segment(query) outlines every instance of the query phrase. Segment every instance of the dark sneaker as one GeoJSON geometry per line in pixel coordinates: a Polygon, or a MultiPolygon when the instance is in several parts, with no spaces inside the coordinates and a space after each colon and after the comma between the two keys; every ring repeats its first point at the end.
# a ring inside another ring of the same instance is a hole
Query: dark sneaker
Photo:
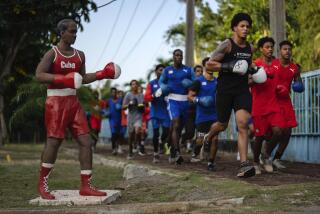
{"type": "Polygon", "coordinates": [[[215,164],[212,162],[208,162],[208,163],[207,167],[208,171],[215,171],[215,164]]]}
{"type": "Polygon", "coordinates": [[[237,177],[241,178],[245,178],[250,177],[255,175],[255,168],[248,162],[250,161],[245,161],[241,163],[237,174],[237,177]]]}
{"type": "Polygon", "coordinates": [[[177,165],[181,165],[184,161],[185,160],[181,157],[183,156],[178,155],[176,158],[175,162],[177,165]]]}
{"type": "Polygon", "coordinates": [[[153,161],[153,163],[159,163],[160,158],[159,154],[155,153],[157,154],[154,154],[153,161]]]}

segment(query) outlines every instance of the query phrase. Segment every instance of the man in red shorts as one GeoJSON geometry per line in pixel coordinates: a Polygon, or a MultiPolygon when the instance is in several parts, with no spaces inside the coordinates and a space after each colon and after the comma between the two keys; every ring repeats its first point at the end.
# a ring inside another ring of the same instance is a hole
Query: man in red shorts
{"type": "Polygon", "coordinates": [[[118,78],[121,72],[119,66],[113,63],[108,63],[103,70],[92,73],[86,74],[84,53],[75,49],[70,46],[75,43],[77,32],[77,25],[75,21],[71,19],[63,19],[58,23],[57,27],[60,38],[58,44],[48,51],[41,60],[36,70],[36,77],[39,82],[44,84],[48,84],[46,104],[45,105],[45,123],[47,131],[47,140],[41,158],[41,164],[38,188],[41,198],[51,200],[55,199],[55,196],[49,192],[48,185],[48,179],[57,157],[58,150],[65,136],[66,129],[69,128],[73,136],[77,141],[79,145],[79,156],[81,172],[81,184],[79,194],[85,196],[106,196],[106,193],[98,190],[91,185],[92,169],[92,158],[91,139],[89,134],[89,130],[85,114],[76,95],[76,89],[80,88],[82,84],[87,84],[97,80],[106,79],[114,79],[118,78]]]}
{"type": "MultiPolygon", "coordinates": [[[[254,130],[255,140],[253,148],[254,158],[254,166],[257,174],[261,174],[261,170],[259,164],[259,158],[261,151],[262,144],[266,137],[266,135],[271,135],[270,143],[274,142],[278,142],[281,135],[281,128],[284,128],[284,121],[283,117],[280,113],[280,107],[277,101],[275,93],[277,83],[277,79],[275,75],[275,68],[273,67],[277,60],[272,56],[275,42],[271,37],[262,37],[258,42],[258,47],[262,55],[262,56],[254,61],[254,64],[257,66],[263,67],[266,72],[268,78],[266,82],[259,84],[254,84],[251,86],[252,100],[252,114],[254,130]]],[[[264,167],[267,172],[272,172],[273,170],[272,163],[271,159],[268,158],[264,160],[264,167]]]]}
{"type": "MultiPolygon", "coordinates": [[[[296,120],[295,114],[291,100],[290,95],[290,87],[292,86],[293,91],[300,93],[304,91],[304,87],[300,75],[300,70],[298,65],[292,62],[292,48],[293,46],[291,42],[286,40],[279,43],[280,51],[280,58],[276,61],[275,65],[276,69],[276,75],[278,78],[278,82],[276,88],[276,94],[278,103],[280,107],[280,111],[283,116],[285,120],[285,129],[283,130],[281,138],[279,142],[279,146],[274,156],[273,165],[279,169],[285,168],[285,166],[279,161],[284,152],[289,142],[291,134],[292,128],[297,126],[298,124],[296,120]]],[[[270,143],[267,147],[267,155],[270,156],[277,143],[270,143]]]]}
{"type": "Polygon", "coordinates": [[[94,96],[94,100],[91,101],[90,106],[91,115],[90,118],[89,123],[91,130],[91,137],[93,138],[92,147],[92,148],[95,153],[96,149],[96,145],[99,139],[99,135],[101,128],[102,115],[101,112],[106,106],[106,102],[102,100],[99,99],[99,95],[97,91],[95,91],[93,95],[94,96]]]}

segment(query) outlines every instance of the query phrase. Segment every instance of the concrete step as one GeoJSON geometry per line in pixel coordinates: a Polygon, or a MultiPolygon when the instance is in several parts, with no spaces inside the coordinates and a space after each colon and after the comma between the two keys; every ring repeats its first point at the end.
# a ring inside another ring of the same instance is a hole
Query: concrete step
{"type": "Polygon", "coordinates": [[[29,201],[29,205],[30,204],[42,206],[52,205],[56,206],[63,205],[93,205],[106,204],[110,204],[115,201],[119,198],[121,197],[121,192],[117,190],[103,190],[101,191],[107,192],[107,196],[103,196],[99,197],[95,196],[80,196],[79,194],[79,190],[57,190],[50,192],[57,198],[54,200],[48,200],[38,197],[29,201]]]}

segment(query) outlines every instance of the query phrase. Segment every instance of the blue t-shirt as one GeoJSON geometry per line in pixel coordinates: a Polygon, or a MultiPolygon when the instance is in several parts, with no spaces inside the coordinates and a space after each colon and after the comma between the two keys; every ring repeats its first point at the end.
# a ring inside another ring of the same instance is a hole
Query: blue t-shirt
{"type": "Polygon", "coordinates": [[[195,75],[192,68],[185,65],[182,65],[181,67],[177,69],[172,66],[169,66],[164,69],[161,76],[159,81],[159,85],[163,84],[167,84],[170,90],[170,93],[178,94],[183,95],[187,95],[188,91],[188,89],[184,88],[181,82],[182,82],[183,79],[189,79],[192,81],[196,80],[195,79],[195,75]]]}
{"type": "MultiPolygon", "coordinates": [[[[217,83],[217,79],[215,78],[212,80],[206,80],[204,76],[200,76],[194,81],[192,86],[196,89],[198,98],[206,96],[211,96],[215,101],[217,83]]],[[[196,124],[197,124],[208,121],[216,121],[217,119],[216,109],[215,104],[211,107],[204,107],[199,104],[197,104],[196,111],[196,124]]]]}
{"type": "Polygon", "coordinates": [[[112,98],[109,98],[107,102],[108,102],[109,110],[110,111],[109,122],[111,126],[116,126],[121,125],[121,114],[122,98],[117,98],[116,102],[115,100],[114,102],[112,98]],[[119,108],[120,106],[120,110],[119,108]]]}
{"type": "MultiPolygon", "coordinates": [[[[167,104],[165,100],[164,101],[164,96],[157,97],[159,98],[154,97],[151,102],[151,110],[150,114],[151,118],[166,119],[168,118],[169,120],[169,116],[167,108],[167,104]]],[[[151,93],[154,94],[159,88],[158,79],[153,79],[155,80],[150,81],[151,93]]]]}

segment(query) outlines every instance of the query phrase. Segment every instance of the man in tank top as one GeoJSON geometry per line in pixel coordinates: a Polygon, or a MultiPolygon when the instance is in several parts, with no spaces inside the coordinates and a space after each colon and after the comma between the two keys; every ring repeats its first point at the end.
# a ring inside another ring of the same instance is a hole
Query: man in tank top
{"type": "Polygon", "coordinates": [[[232,18],[231,27],[233,34],[232,38],[227,39],[222,42],[213,53],[210,59],[206,64],[206,70],[219,71],[216,96],[216,100],[217,122],[212,125],[209,132],[205,137],[205,143],[211,143],[217,134],[226,129],[229,121],[232,110],[234,110],[238,129],[238,147],[240,155],[240,166],[237,175],[239,177],[249,177],[255,175],[254,167],[250,164],[247,158],[248,136],[248,125],[250,117],[251,107],[251,95],[249,91],[249,86],[248,82],[251,76],[259,74],[261,73],[254,69],[249,68],[252,62],[252,47],[246,40],[247,36],[252,25],[252,19],[247,13],[238,13],[232,18]]]}
{"type": "Polygon", "coordinates": [[[80,88],[82,84],[87,84],[97,80],[106,79],[114,79],[118,78],[121,72],[119,66],[113,63],[108,63],[105,68],[94,73],[90,73],[86,74],[85,63],[85,56],[83,52],[77,50],[72,47],[76,39],[77,29],[77,25],[75,21],[71,19],[63,19],[57,24],[58,33],[60,37],[59,43],[46,53],[40,62],[36,70],[36,77],[39,82],[44,84],[48,84],[46,104],[45,105],[45,123],[47,131],[47,140],[41,158],[41,165],[39,178],[38,189],[41,198],[49,200],[55,199],[54,195],[50,193],[48,186],[48,179],[57,157],[58,150],[65,136],[65,132],[68,127],[79,146],[79,156],[81,172],[81,184],[79,194],[83,196],[106,196],[106,192],[99,191],[91,185],[92,169],[92,158],[91,139],[89,134],[89,130],[85,114],[76,95],[76,89],[80,88]]]}

